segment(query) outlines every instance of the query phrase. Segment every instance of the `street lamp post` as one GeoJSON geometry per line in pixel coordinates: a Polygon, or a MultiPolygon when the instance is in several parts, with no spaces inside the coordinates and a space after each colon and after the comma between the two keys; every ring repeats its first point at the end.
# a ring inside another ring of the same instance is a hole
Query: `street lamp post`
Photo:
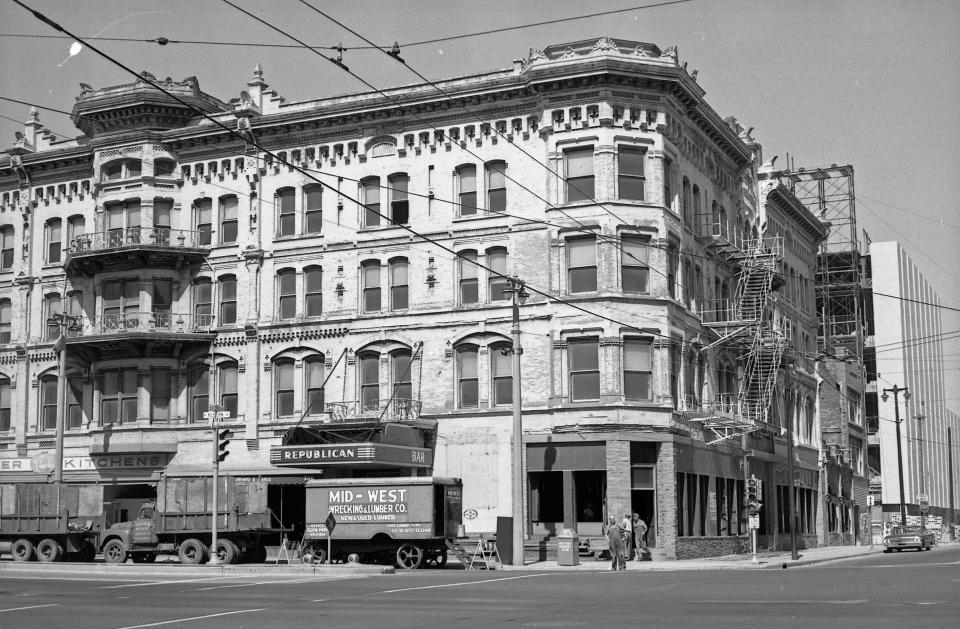
{"type": "Polygon", "coordinates": [[[910,400],[910,394],[907,387],[901,388],[896,385],[889,389],[884,389],[881,398],[885,403],[889,400],[888,393],[893,393],[894,397],[897,451],[899,484],[900,502],[901,525],[906,525],[906,508],[902,458],[901,435],[900,425],[901,421],[899,413],[898,394],[903,391],[905,401],[910,400]]]}
{"type": "MultiPolygon", "coordinates": [[[[925,478],[924,455],[923,432],[923,422],[925,418],[922,413],[917,415],[918,437],[919,473],[919,494],[925,495],[925,478]]],[[[921,526],[925,528],[925,505],[921,503],[920,508],[921,526]]],[[[921,407],[925,408],[924,402],[921,402],[921,407]]],[[[917,498],[918,502],[925,498],[917,498]]]]}
{"type": "Polygon", "coordinates": [[[47,320],[47,326],[57,326],[59,330],[58,339],[54,348],[59,355],[57,405],[55,432],[54,481],[59,484],[63,479],[63,453],[66,422],[68,387],[66,376],[67,350],[66,337],[66,331],[74,327],[77,322],[77,317],[61,313],[52,313],[47,320]]]}
{"type": "Polygon", "coordinates": [[[523,352],[521,342],[519,319],[519,306],[529,295],[524,289],[524,283],[516,276],[512,276],[503,290],[512,297],[512,379],[512,398],[513,414],[511,448],[512,468],[512,566],[524,566],[524,532],[525,524],[523,504],[524,486],[523,480],[522,457],[523,446],[522,439],[522,414],[520,358],[523,352]]]}

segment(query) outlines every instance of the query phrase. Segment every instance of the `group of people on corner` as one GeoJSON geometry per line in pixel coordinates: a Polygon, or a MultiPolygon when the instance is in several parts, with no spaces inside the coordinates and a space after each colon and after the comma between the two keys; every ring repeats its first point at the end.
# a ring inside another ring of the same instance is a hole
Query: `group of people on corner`
{"type": "Polygon", "coordinates": [[[646,546],[646,535],[648,527],[645,521],[636,513],[625,514],[622,520],[618,523],[614,515],[609,517],[606,533],[612,562],[610,570],[626,570],[626,562],[632,558],[636,561],[642,561],[646,546]]]}

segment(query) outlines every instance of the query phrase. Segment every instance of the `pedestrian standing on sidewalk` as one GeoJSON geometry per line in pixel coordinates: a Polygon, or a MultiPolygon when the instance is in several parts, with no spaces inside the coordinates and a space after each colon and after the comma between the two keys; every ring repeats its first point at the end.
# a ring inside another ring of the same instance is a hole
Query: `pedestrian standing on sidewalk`
{"type": "Polygon", "coordinates": [[[636,561],[642,561],[644,552],[646,549],[646,536],[648,529],[648,527],[645,521],[639,517],[637,513],[632,513],[634,541],[636,550],[636,561]]]}
{"type": "Polygon", "coordinates": [[[634,548],[634,539],[633,524],[630,513],[625,513],[620,523],[620,525],[624,539],[624,551],[625,561],[628,561],[632,559],[634,548]]]}
{"type": "Polygon", "coordinates": [[[621,570],[625,570],[623,533],[614,516],[609,516],[606,534],[610,553],[612,561],[610,570],[614,571],[621,570]]]}

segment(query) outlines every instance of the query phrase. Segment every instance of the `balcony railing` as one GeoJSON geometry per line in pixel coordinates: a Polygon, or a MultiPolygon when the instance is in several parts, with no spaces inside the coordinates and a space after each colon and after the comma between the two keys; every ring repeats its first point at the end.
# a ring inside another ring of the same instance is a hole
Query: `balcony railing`
{"type": "Polygon", "coordinates": [[[210,314],[184,314],[160,311],[156,312],[130,312],[104,315],[98,319],[80,318],[72,325],[65,327],[67,337],[74,338],[121,334],[133,332],[149,333],[189,334],[210,332],[214,322],[214,316],[210,314]]]}
{"type": "Polygon", "coordinates": [[[209,246],[209,233],[163,227],[128,227],[100,232],[87,233],[75,237],[70,243],[69,253],[75,255],[99,251],[122,248],[142,246],[152,246],[182,248],[203,248],[209,246]]]}
{"type": "Polygon", "coordinates": [[[403,398],[395,398],[391,400],[370,400],[362,401],[329,402],[324,405],[324,411],[330,415],[331,422],[346,422],[359,419],[376,419],[382,416],[384,420],[397,421],[414,420],[419,419],[422,406],[422,401],[403,398]]]}
{"type": "Polygon", "coordinates": [[[701,311],[701,315],[704,323],[717,323],[731,321],[735,320],[736,313],[735,300],[728,298],[727,299],[709,300],[704,301],[701,311]]]}

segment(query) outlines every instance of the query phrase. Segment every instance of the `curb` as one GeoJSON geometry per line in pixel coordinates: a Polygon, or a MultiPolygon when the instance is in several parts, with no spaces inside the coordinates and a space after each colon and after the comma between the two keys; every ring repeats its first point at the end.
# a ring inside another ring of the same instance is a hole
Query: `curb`
{"type": "Polygon", "coordinates": [[[368,575],[395,574],[396,570],[393,566],[355,564],[313,565],[282,564],[272,565],[227,565],[223,566],[166,564],[141,565],[137,564],[69,563],[60,562],[52,563],[0,561],[0,573],[53,573],[64,575],[145,576],[218,576],[247,574],[324,575],[368,575]]]}

